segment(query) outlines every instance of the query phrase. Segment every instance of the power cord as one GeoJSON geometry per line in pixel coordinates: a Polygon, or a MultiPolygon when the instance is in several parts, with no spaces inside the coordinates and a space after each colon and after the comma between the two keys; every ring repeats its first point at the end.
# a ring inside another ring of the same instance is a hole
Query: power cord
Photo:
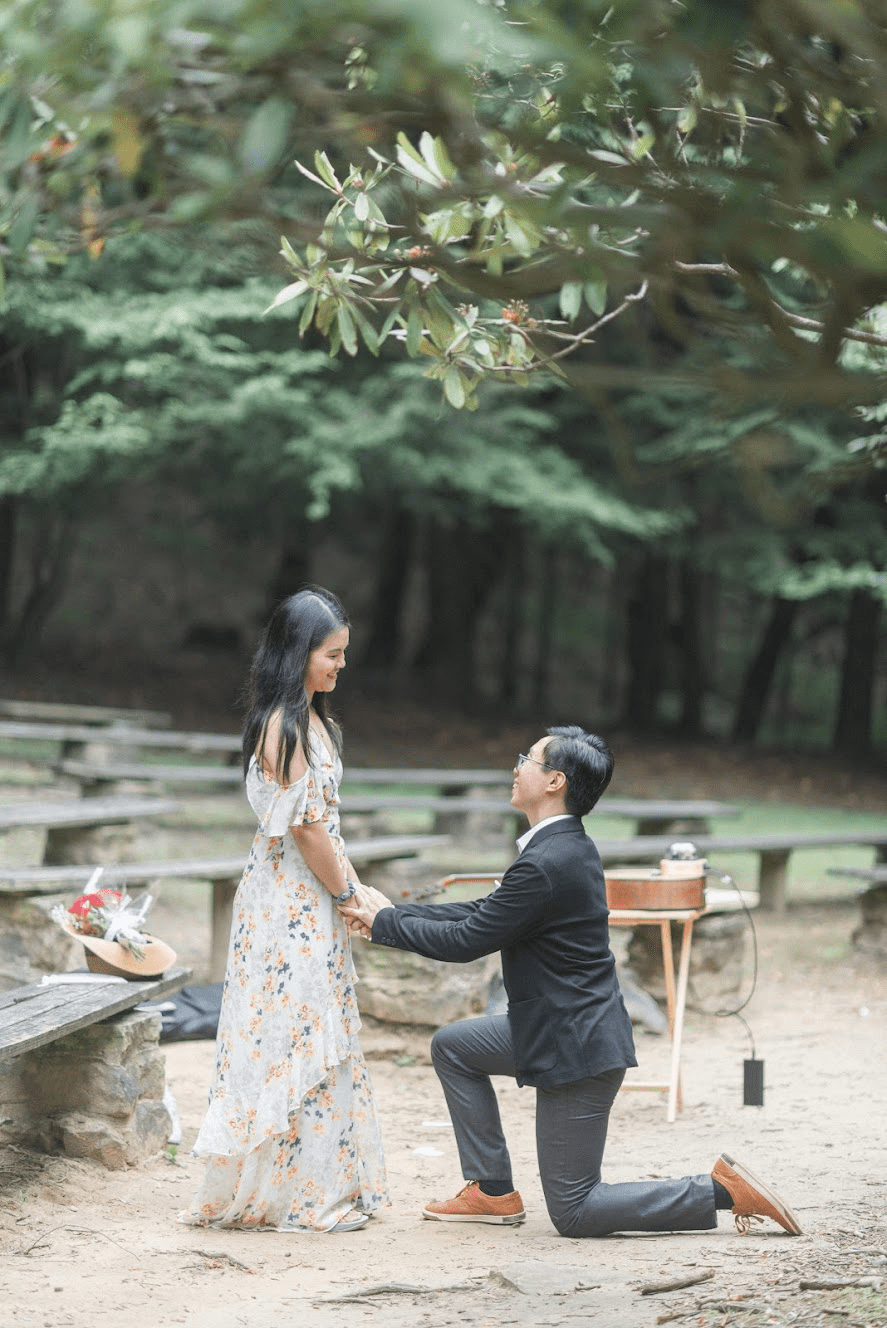
{"type": "Polygon", "coordinates": [[[759,963],[757,936],[752,914],[740,889],[733,878],[725,873],[718,872],[706,866],[705,877],[717,877],[721,885],[734,888],[746,917],[752,938],[753,968],[750,988],[744,999],[732,1009],[700,1010],[702,1014],[718,1018],[737,1018],[745,1029],[750,1042],[751,1054],[743,1063],[743,1105],[763,1106],[764,1085],[763,1080],[764,1062],[756,1057],[754,1037],[748,1022],[742,1017],[741,1011],[747,1007],[756,990],[759,963]]]}

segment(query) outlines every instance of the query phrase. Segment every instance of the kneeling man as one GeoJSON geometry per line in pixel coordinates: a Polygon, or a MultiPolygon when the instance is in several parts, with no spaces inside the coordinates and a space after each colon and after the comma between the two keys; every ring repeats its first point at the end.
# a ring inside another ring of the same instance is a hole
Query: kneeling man
{"type": "Polygon", "coordinates": [[[537,1089],[536,1128],[539,1171],[549,1215],[559,1233],[571,1237],[601,1236],[618,1231],[706,1230],[717,1226],[716,1210],[731,1209],[741,1232],[755,1219],[771,1218],[791,1234],[801,1234],[797,1220],[782,1199],[731,1157],[722,1153],[711,1172],[678,1178],[607,1185],[600,1180],[609,1113],[627,1068],[636,1065],[631,1025],[621,997],[609,937],[605,882],[600,856],[581,824],[610,782],[614,758],[602,738],[573,726],[552,728],[516,761],[511,802],[528,817],[530,828],[518,841],[519,854],[492,892],[481,900],[430,905],[393,905],[377,891],[368,906],[344,906],[351,928],[373,941],[442,961],[465,962],[500,950],[508,1013],[466,1020],[439,1029],[432,1042],[432,1058],[448,1104],[466,1185],[452,1200],[430,1202],[423,1211],[429,1219],[514,1225],[526,1217],[516,1186],[490,1075],[506,1075],[537,1089]]]}

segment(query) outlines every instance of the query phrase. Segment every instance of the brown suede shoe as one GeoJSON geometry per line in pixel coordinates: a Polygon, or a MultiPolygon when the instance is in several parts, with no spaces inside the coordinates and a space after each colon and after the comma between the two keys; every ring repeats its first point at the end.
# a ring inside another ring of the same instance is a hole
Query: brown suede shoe
{"type": "Polygon", "coordinates": [[[524,1222],[526,1216],[520,1195],[515,1191],[504,1196],[488,1196],[480,1190],[477,1181],[469,1181],[454,1199],[447,1201],[431,1201],[423,1210],[423,1217],[433,1220],[455,1222],[475,1222],[502,1225],[516,1225],[524,1222]]]}
{"type": "Polygon", "coordinates": [[[726,1154],[721,1154],[710,1175],[728,1191],[733,1201],[733,1212],[737,1229],[741,1235],[747,1234],[753,1221],[762,1222],[765,1216],[771,1218],[792,1235],[802,1234],[798,1221],[788,1206],[774,1191],[762,1183],[746,1168],[726,1154]]]}

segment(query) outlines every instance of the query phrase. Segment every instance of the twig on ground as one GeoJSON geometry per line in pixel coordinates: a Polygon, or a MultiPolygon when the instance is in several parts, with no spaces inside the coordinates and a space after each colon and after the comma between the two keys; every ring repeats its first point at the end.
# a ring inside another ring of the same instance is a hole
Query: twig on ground
{"type": "Polygon", "coordinates": [[[231,1266],[251,1274],[255,1274],[255,1269],[249,1266],[232,1256],[224,1252],[214,1252],[197,1249],[195,1249],[190,1252],[212,1262],[220,1262],[227,1263],[231,1266]]]}
{"type": "Polygon", "coordinates": [[[680,1279],[664,1282],[647,1284],[639,1288],[639,1294],[644,1295],[650,1295],[682,1289],[713,1279],[715,1275],[713,1269],[704,1272],[680,1279]]]}
{"type": "Polygon", "coordinates": [[[338,1296],[330,1296],[314,1299],[314,1304],[349,1303],[369,1297],[391,1294],[430,1294],[441,1292],[477,1291],[477,1283],[463,1283],[438,1286],[426,1286],[390,1282],[357,1289],[338,1296]]]}
{"type": "Polygon", "coordinates": [[[801,1280],[799,1284],[799,1290],[835,1290],[859,1287],[869,1287],[877,1291],[881,1290],[882,1278],[877,1276],[869,1276],[851,1279],[835,1278],[831,1279],[801,1280]]]}

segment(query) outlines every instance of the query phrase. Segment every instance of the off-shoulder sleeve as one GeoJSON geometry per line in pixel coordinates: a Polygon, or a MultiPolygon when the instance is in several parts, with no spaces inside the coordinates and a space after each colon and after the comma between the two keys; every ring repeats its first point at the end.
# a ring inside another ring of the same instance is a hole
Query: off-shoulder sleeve
{"type": "Polygon", "coordinates": [[[287,787],[283,787],[262,772],[254,759],[247,774],[246,789],[249,802],[257,816],[260,830],[270,837],[283,836],[290,827],[318,822],[324,818],[325,804],[320,779],[315,771],[310,767],[300,779],[287,787]]]}

